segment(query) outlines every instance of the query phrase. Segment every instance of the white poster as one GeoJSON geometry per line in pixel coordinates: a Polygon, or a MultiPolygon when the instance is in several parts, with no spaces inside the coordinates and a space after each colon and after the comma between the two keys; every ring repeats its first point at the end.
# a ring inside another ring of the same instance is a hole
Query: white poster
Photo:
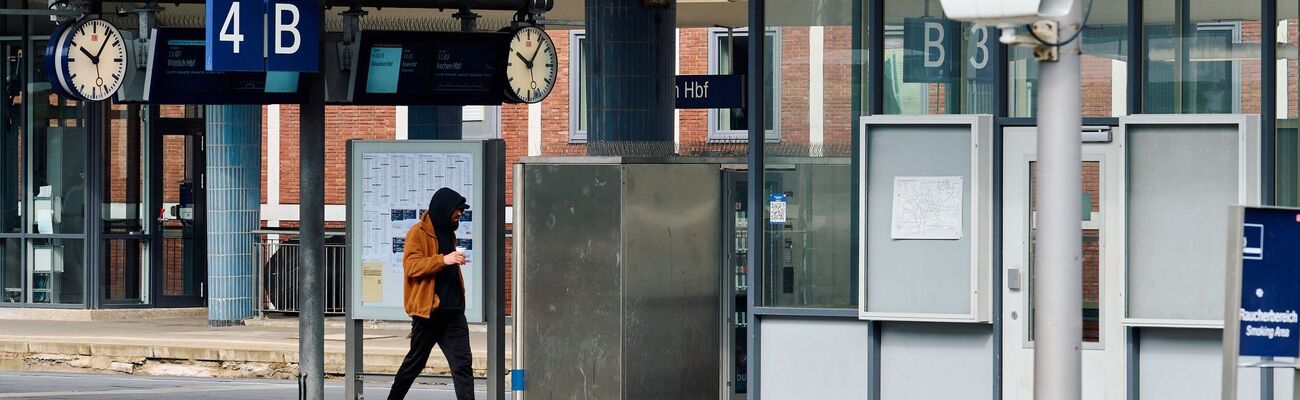
{"type": "Polygon", "coordinates": [[[892,239],[956,240],[962,238],[964,197],[963,192],[963,178],[959,176],[944,176],[942,177],[895,177],[892,214],[891,235],[892,239]]]}
{"type": "MultiPolygon", "coordinates": [[[[362,160],[362,207],[363,223],[361,240],[363,265],[382,266],[381,275],[368,277],[384,285],[384,291],[394,295],[364,294],[362,302],[401,308],[403,299],[401,292],[404,279],[403,258],[406,236],[409,230],[418,223],[433,194],[442,187],[451,188],[466,198],[468,204],[473,204],[474,186],[471,154],[465,153],[374,153],[365,155],[362,160]]],[[[467,259],[473,248],[473,209],[464,215],[456,233],[458,246],[466,248],[467,259]]],[[[466,299],[473,299],[471,280],[477,275],[462,269],[466,285],[466,299]]]]}

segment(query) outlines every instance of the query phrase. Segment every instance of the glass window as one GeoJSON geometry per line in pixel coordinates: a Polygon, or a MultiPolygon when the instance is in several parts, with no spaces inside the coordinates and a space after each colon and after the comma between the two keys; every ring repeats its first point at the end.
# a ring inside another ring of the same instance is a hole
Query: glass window
{"type": "Polygon", "coordinates": [[[146,256],[146,242],[137,239],[105,240],[102,250],[100,294],[103,301],[119,304],[140,304],[147,301],[148,283],[148,275],[144,266],[144,260],[146,256]]]}
{"type": "Polygon", "coordinates": [[[1259,85],[1260,69],[1259,56],[1261,32],[1259,2],[1226,3],[1213,0],[1149,0],[1144,2],[1144,24],[1143,113],[1260,113],[1259,85]]]}
{"type": "Polygon", "coordinates": [[[79,239],[34,239],[28,241],[28,258],[30,266],[27,279],[30,287],[30,302],[41,304],[84,304],[84,241],[79,239]]]}
{"type": "Polygon", "coordinates": [[[22,253],[22,240],[9,238],[11,239],[0,239],[0,291],[0,302],[9,303],[24,302],[25,284],[25,279],[23,275],[22,253]]]}
{"type": "MultiPolygon", "coordinates": [[[[748,69],[749,45],[748,30],[741,28],[731,30],[715,28],[710,30],[709,40],[710,74],[744,74],[748,69]]],[[[781,83],[778,79],[782,72],[776,68],[785,66],[777,61],[781,51],[781,35],[774,29],[767,32],[765,44],[765,53],[770,56],[765,57],[765,82],[764,86],[765,106],[764,123],[768,140],[779,140],[780,103],[781,83]]],[[[748,117],[743,109],[709,110],[709,141],[743,141],[747,139],[748,131],[748,117]]]]}
{"type": "Polygon", "coordinates": [[[570,113],[570,129],[569,136],[571,142],[585,142],[587,138],[588,109],[587,84],[586,80],[587,70],[583,58],[586,40],[585,31],[571,31],[570,36],[569,63],[570,113]]]}
{"type": "MultiPolygon", "coordinates": [[[[769,200],[757,211],[762,217],[761,249],[764,253],[764,265],[758,266],[757,303],[768,307],[855,309],[858,283],[855,244],[853,145],[859,115],[866,110],[853,100],[864,97],[867,85],[856,81],[854,73],[866,68],[866,51],[858,47],[866,44],[861,16],[854,13],[867,11],[853,0],[773,0],[768,2],[767,26],[780,34],[767,36],[774,45],[770,50],[781,57],[773,66],[778,69],[767,95],[777,117],[768,121],[780,130],[780,142],[767,145],[761,193],[769,200]],[[783,206],[786,217],[773,219],[783,206]],[[789,12],[798,9],[810,12],[789,12]]],[[[726,44],[726,29],[712,31],[712,45],[726,44]]],[[[742,36],[738,36],[735,54],[741,53],[742,36]]],[[[743,204],[736,212],[746,216],[750,211],[743,204]]]]}
{"type": "Polygon", "coordinates": [[[886,114],[933,114],[994,113],[994,90],[996,61],[999,57],[998,30],[947,20],[938,1],[922,2],[911,0],[885,0],[885,16],[884,81],[881,87],[884,91],[884,110],[886,114]]]}
{"type": "Polygon", "coordinates": [[[0,201],[0,233],[21,233],[22,193],[23,172],[22,153],[22,142],[23,129],[21,125],[23,110],[22,84],[20,72],[24,63],[24,52],[17,42],[0,44],[0,56],[4,57],[0,66],[0,88],[4,95],[0,99],[0,172],[0,201]]]}
{"type": "MultiPolygon", "coordinates": [[[[1083,54],[1081,58],[1082,112],[1083,117],[1116,117],[1128,114],[1127,75],[1128,33],[1128,0],[1092,0],[1094,4],[1083,34],[1083,54]]],[[[1008,65],[1010,117],[1036,117],[1038,72],[1038,62],[1034,60],[1030,48],[1013,47],[1008,65]]]]}
{"type": "MultiPolygon", "coordinates": [[[[1103,234],[1102,213],[1107,205],[1102,204],[1100,194],[1102,179],[1101,162],[1093,161],[1084,161],[1081,166],[1083,187],[1081,193],[1086,214],[1081,222],[1082,254],[1082,322],[1082,341],[1086,343],[1101,343],[1101,304],[1102,288],[1100,282],[1102,267],[1101,239],[1103,234]]],[[[1034,300],[1034,252],[1036,248],[1036,234],[1032,233],[1028,236],[1031,244],[1028,259],[1030,263],[1028,283],[1028,320],[1026,324],[1029,340],[1034,341],[1034,322],[1036,307],[1034,300]]],[[[1032,215],[1036,215],[1037,162],[1029,162],[1030,181],[1029,200],[1032,215]]],[[[1036,218],[1032,230],[1036,232],[1036,218]]]]}
{"type": "MultiPolygon", "coordinates": [[[[42,80],[34,80],[30,85],[32,102],[28,108],[31,124],[30,167],[32,182],[26,187],[32,214],[28,220],[30,224],[29,232],[41,234],[78,234],[83,232],[85,224],[84,216],[87,197],[85,192],[86,164],[88,157],[86,146],[86,128],[84,122],[84,109],[78,102],[56,95],[48,83],[42,80]]],[[[35,63],[38,67],[34,76],[45,76],[42,63],[35,63]]],[[[38,47],[41,53],[45,47],[38,47]]]]}
{"type": "Polygon", "coordinates": [[[1275,84],[1277,89],[1276,140],[1276,204],[1293,207],[1300,206],[1300,130],[1300,121],[1297,117],[1300,106],[1300,62],[1294,54],[1290,55],[1281,49],[1295,49],[1300,41],[1300,14],[1297,10],[1296,2],[1290,2],[1288,7],[1283,5],[1287,2],[1279,2],[1278,7],[1277,39],[1279,50],[1276,61],[1277,79],[1275,84]]]}
{"type": "Polygon", "coordinates": [[[143,151],[139,117],[139,108],[134,106],[115,105],[108,114],[108,129],[104,132],[100,158],[102,172],[102,215],[105,232],[127,233],[144,231],[143,194],[144,185],[142,170],[142,159],[143,151]]]}

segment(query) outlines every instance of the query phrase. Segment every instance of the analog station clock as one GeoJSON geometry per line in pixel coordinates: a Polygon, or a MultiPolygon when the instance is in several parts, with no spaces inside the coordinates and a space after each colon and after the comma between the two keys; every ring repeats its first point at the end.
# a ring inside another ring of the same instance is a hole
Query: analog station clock
{"type": "Polygon", "coordinates": [[[113,25],[101,19],[86,19],[69,25],[51,37],[46,57],[46,67],[52,84],[66,94],[81,100],[98,101],[108,99],[120,88],[124,80],[127,66],[126,43],[113,25]]]}
{"type": "Polygon", "coordinates": [[[558,68],[558,60],[554,43],[542,29],[530,26],[515,31],[508,45],[506,76],[506,96],[513,101],[525,103],[539,103],[550,94],[556,83],[558,68]]]}

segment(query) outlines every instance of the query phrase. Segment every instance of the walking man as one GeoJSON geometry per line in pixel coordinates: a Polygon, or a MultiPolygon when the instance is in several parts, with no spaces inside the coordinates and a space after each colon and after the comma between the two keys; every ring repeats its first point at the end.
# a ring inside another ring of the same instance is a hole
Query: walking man
{"type": "Polygon", "coordinates": [[[404,277],[404,308],[412,319],[411,346],[397,374],[389,395],[389,400],[404,399],[412,384],[425,366],[433,346],[437,344],[446,358],[451,369],[457,400],[474,400],[474,385],[472,373],[472,358],[465,314],[465,289],[460,267],[466,263],[466,256],[455,248],[455,233],[463,212],[469,208],[464,197],[453,190],[445,187],[438,190],[432,198],[428,209],[417,224],[407,232],[403,257],[404,277]]]}

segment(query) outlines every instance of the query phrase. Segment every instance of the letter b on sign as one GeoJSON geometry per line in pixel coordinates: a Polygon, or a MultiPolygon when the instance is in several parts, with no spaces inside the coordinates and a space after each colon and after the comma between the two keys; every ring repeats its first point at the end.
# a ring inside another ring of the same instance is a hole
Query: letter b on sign
{"type": "Polygon", "coordinates": [[[904,58],[903,63],[904,83],[950,83],[960,78],[960,65],[958,60],[961,56],[959,44],[962,36],[961,25],[955,21],[935,18],[910,18],[904,20],[904,58]]]}
{"type": "Polygon", "coordinates": [[[317,0],[274,0],[267,3],[266,7],[269,41],[266,57],[266,71],[276,71],[317,72],[319,67],[319,38],[321,9],[317,0]]]}

